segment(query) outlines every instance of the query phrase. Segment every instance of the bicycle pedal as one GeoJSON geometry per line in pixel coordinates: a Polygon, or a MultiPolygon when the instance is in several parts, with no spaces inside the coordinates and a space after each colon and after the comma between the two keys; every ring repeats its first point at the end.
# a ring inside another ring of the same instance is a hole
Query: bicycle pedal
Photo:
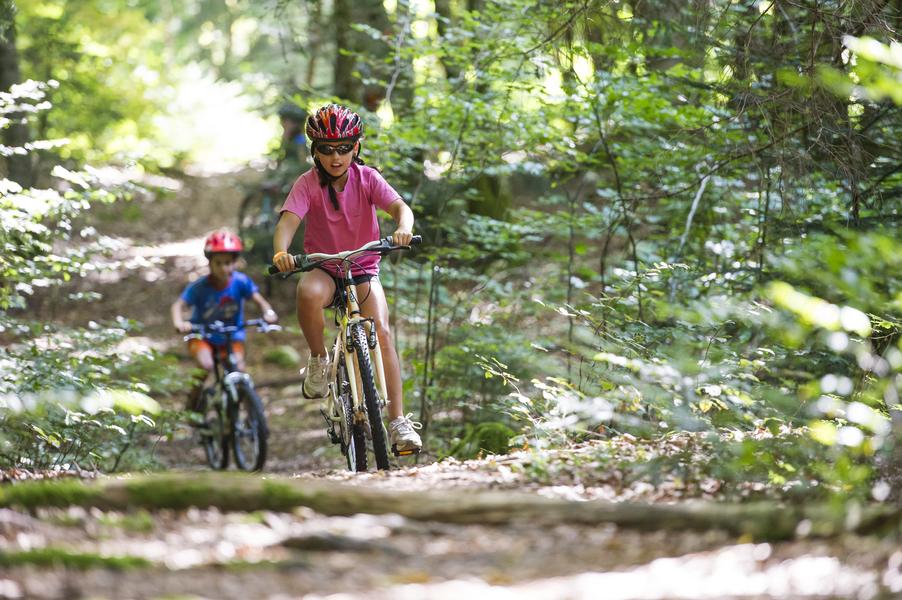
{"type": "Polygon", "coordinates": [[[417,455],[421,452],[419,448],[415,448],[403,450],[398,450],[396,444],[392,444],[392,453],[396,456],[404,456],[417,455]]]}

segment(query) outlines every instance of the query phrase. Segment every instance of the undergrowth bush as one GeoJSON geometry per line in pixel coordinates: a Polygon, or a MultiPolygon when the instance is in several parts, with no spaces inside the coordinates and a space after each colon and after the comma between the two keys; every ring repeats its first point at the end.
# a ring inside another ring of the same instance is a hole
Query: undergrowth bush
{"type": "MultiPolygon", "coordinates": [[[[91,259],[109,246],[92,227],[77,227],[78,218],[95,203],[109,203],[129,192],[134,186],[111,188],[100,185],[90,172],[74,172],[58,166],[53,170],[56,188],[25,188],[13,181],[0,179],[0,248],[0,338],[4,343],[0,350],[0,469],[79,469],[116,470],[150,466],[153,440],[170,432],[173,421],[148,394],[163,392],[180,386],[170,363],[150,349],[126,350],[121,344],[139,325],[122,318],[111,322],[91,322],[84,328],[68,328],[29,319],[28,297],[48,288],[61,286],[96,269],[91,259]]],[[[29,81],[0,96],[0,127],[10,125],[9,115],[17,119],[51,109],[44,97],[49,84],[29,81]]],[[[60,143],[33,142],[26,148],[8,149],[17,153],[57,147],[60,143]]],[[[97,295],[72,293],[67,297],[69,303],[89,301],[97,295]]]]}

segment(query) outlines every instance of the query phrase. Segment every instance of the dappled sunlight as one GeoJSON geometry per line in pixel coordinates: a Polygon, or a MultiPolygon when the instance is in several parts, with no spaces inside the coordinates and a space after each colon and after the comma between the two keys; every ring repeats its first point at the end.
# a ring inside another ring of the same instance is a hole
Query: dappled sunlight
{"type": "Polygon", "coordinates": [[[174,242],[167,242],[154,245],[139,246],[133,245],[133,240],[126,238],[110,238],[112,250],[110,257],[97,257],[91,266],[92,270],[87,277],[91,280],[106,284],[117,283],[133,272],[138,272],[144,281],[151,283],[163,280],[168,277],[170,270],[187,273],[193,278],[200,274],[206,269],[207,261],[203,254],[203,236],[174,242]],[[174,263],[171,268],[163,268],[167,259],[172,259],[174,263]]]}
{"type": "Polygon", "coordinates": [[[132,247],[129,254],[146,258],[153,257],[180,257],[189,258],[195,261],[206,263],[206,259],[203,253],[203,247],[204,237],[198,237],[175,242],[158,244],[150,246],[136,246],[132,247]]]}
{"type": "MultiPolygon", "coordinates": [[[[660,558],[635,569],[616,572],[588,573],[573,576],[543,579],[506,587],[470,580],[456,580],[432,584],[405,585],[387,589],[370,597],[398,600],[454,600],[465,597],[493,600],[592,600],[602,597],[606,600],[680,599],[765,598],[820,598],[838,596],[860,600],[868,600],[878,597],[880,573],[844,565],[833,556],[805,556],[783,559],[771,559],[772,547],[767,544],[746,544],[672,558],[660,558]]],[[[309,600],[319,599],[338,600],[353,596],[341,594],[323,596],[312,594],[304,597],[309,600]]]]}
{"type": "Polygon", "coordinates": [[[115,348],[115,352],[122,356],[139,355],[144,354],[149,350],[153,350],[162,352],[167,350],[176,342],[170,341],[162,340],[145,336],[130,336],[123,339],[115,348]]]}

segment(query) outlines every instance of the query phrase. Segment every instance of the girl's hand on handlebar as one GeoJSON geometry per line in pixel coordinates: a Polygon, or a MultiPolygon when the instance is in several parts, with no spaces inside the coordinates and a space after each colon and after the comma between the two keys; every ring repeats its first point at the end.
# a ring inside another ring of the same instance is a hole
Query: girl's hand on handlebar
{"type": "Polygon", "coordinates": [[[413,236],[410,230],[398,228],[393,234],[392,237],[392,242],[397,246],[406,246],[410,245],[411,240],[413,236]]]}
{"type": "Polygon", "coordinates": [[[295,269],[295,262],[293,256],[286,252],[282,251],[276,253],[273,257],[273,265],[277,268],[279,272],[287,272],[295,269]]]}
{"type": "Polygon", "coordinates": [[[192,333],[192,323],[185,321],[181,321],[174,324],[177,331],[181,333],[192,333]]]}
{"type": "Polygon", "coordinates": [[[278,322],[278,314],[271,308],[264,311],[263,315],[263,319],[268,323],[272,324],[278,322]]]}

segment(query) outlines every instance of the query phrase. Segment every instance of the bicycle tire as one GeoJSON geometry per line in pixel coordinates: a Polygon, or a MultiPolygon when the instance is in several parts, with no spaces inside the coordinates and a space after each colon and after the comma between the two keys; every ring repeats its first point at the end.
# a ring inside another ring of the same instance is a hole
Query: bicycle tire
{"type": "Polygon", "coordinates": [[[355,423],[350,388],[350,384],[344,362],[344,356],[340,355],[336,378],[340,414],[341,440],[341,451],[346,460],[348,469],[353,472],[364,472],[368,469],[366,449],[366,440],[364,430],[359,424],[355,423]]]}
{"type": "Polygon", "coordinates": [[[361,381],[365,404],[371,432],[373,451],[378,469],[386,470],[390,468],[385,430],[382,420],[381,407],[377,393],[367,338],[363,325],[358,324],[352,327],[352,342],[356,353],[358,365],[358,375],[361,381]]]}
{"type": "MultiPolygon", "coordinates": [[[[212,468],[218,470],[223,470],[227,468],[229,463],[229,441],[225,429],[225,421],[219,403],[204,407],[204,419],[206,432],[202,434],[202,441],[208,465],[212,468]]],[[[215,398],[216,394],[209,394],[205,393],[205,398],[211,396],[215,398]]]]}
{"type": "Polygon", "coordinates": [[[235,416],[231,430],[232,446],[238,468],[247,471],[261,471],[267,458],[268,434],[268,428],[261,400],[253,387],[242,384],[237,387],[238,396],[236,405],[235,416]]]}

